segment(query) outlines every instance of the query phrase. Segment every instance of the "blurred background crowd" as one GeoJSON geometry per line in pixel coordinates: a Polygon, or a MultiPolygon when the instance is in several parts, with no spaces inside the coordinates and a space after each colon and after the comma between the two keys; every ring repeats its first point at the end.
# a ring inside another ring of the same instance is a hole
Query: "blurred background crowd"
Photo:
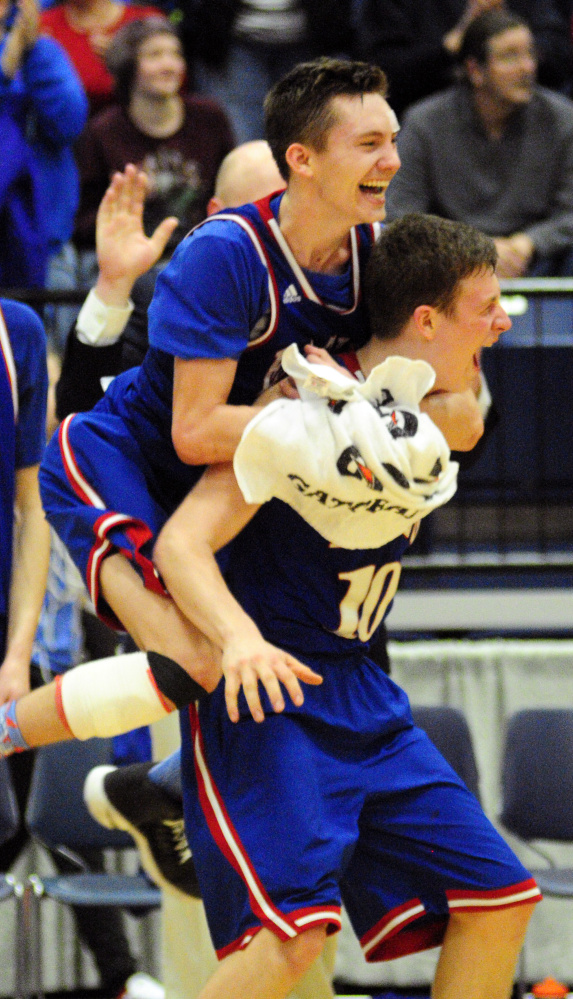
{"type": "MultiPolygon", "coordinates": [[[[0,248],[0,288],[89,289],[95,277],[95,220],[97,207],[112,174],[131,162],[144,169],[150,179],[145,221],[149,232],[168,214],[180,219],[166,252],[205,214],[219,164],[234,145],[263,137],[262,100],[269,87],[296,63],[318,55],[346,55],[380,64],[390,78],[390,100],[402,124],[399,143],[403,166],[389,195],[389,218],[417,209],[471,222],[497,238],[501,277],[573,274],[573,56],[571,0],[420,0],[156,0],[155,4],[117,0],[0,0],[0,208],[3,239],[0,248]],[[444,142],[451,168],[444,169],[444,142]]],[[[49,330],[53,348],[61,353],[71,314],[60,309],[49,330]]]]}

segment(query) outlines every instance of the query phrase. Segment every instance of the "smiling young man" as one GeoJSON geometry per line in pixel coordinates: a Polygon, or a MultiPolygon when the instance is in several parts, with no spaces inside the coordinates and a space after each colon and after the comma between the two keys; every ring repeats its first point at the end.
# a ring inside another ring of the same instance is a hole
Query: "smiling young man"
{"type": "Polygon", "coordinates": [[[465,78],[456,85],[411,107],[404,119],[398,148],[405,164],[388,198],[388,218],[395,218],[412,211],[428,211],[474,225],[494,238],[498,252],[498,276],[511,278],[529,274],[567,275],[573,273],[573,101],[536,85],[537,60],[534,39],[529,26],[514,14],[501,7],[481,13],[467,28],[459,55],[465,78]]]}
{"type": "Polygon", "coordinates": [[[149,185],[144,210],[144,227],[148,236],[166,216],[175,216],[180,224],[169,240],[169,253],[194,225],[203,220],[208,200],[212,194],[219,165],[233,147],[234,140],[229,121],[223,109],[212,100],[184,91],[186,67],[179,38],[173,25],[162,17],[154,16],[132,21],[117,31],[106,52],[106,62],[114,79],[114,103],[91,118],[76,150],[81,181],[81,195],[74,236],[77,249],[87,255],[95,250],[95,225],[98,208],[112,175],[130,163],[147,172],[149,185]]]}
{"type": "MultiPolygon", "coordinates": [[[[280,366],[280,353],[292,342],[335,348],[361,343],[367,327],[360,279],[385,209],[385,189],[400,165],[395,144],[397,122],[385,99],[386,81],[380,69],[360,63],[322,60],[298,67],[269,94],[267,113],[269,145],[287,181],[286,190],[245,208],[230,210],[207,220],[182,242],[159,277],[149,316],[149,350],[141,367],[118,376],[94,411],[64,420],[58,439],[51,442],[41,475],[45,509],[80,568],[99,613],[128,630],[140,648],[166,655],[208,688],[218,683],[219,670],[199,666],[194,631],[168,600],[152,564],[152,546],[158,530],[201,475],[204,464],[231,460],[244,428],[258,410],[252,405],[264,384],[280,366]]],[[[161,697],[173,701],[170,692],[159,683],[161,697]]]]}

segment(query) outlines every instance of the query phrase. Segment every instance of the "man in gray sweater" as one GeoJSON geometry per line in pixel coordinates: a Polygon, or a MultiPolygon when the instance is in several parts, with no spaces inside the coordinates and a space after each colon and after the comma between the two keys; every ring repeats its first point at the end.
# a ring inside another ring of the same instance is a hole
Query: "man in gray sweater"
{"type": "Polygon", "coordinates": [[[536,57],[532,34],[526,23],[508,11],[498,8],[480,14],[466,30],[459,57],[465,74],[458,84],[411,107],[398,139],[402,168],[387,195],[388,219],[399,217],[410,211],[423,211],[472,224],[494,238],[499,255],[498,276],[573,275],[573,101],[536,85],[536,57]]]}

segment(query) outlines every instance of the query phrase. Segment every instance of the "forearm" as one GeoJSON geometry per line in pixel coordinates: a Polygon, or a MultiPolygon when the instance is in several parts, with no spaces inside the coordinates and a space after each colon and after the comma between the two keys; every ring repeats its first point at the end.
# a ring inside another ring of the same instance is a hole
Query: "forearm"
{"type": "Polygon", "coordinates": [[[241,689],[255,722],[263,722],[264,714],[259,695],[259,684],[264,685],[274,711],[282,711],[285,705],[281,683],[296,706],[302,704],[304,699],[299,680],[313,684],[321,683],[320,677],[288,653],[266,642],[253,621],[242,609],[228,589],[214,558],[214,553],[231,540],[256,512],[257,506],[245,504],[230,465],[210,468],[161,532],[155,551],[155,561],[178,608],[222,653],[222,670],[225,677],[225,699],[230,720],[237,722],[240,715],[238,700],[241,689]]]}
{"type": "Polygon", "coordinates": [[[7,80],[12,80],[21,66],[26,47],[25,40],[20,32],[12,30],[7,37],[0,58],[0,69],[2,73],[7,80]]]}
{"type": "Polygon", "coordinates": [[[173,438],[178,456],[185,463],[195,465],[212,465],[231,461],[241,439],[244,429],[260,410],[261,406],[238,406],[219,404],[203,415],[196,417],[183,428],[174,425],[173,438]]]}
{"type": "Polygon", "coordinates": [[[259,630],[249,616],[244,612],[227,587],[210,548],[195,539],[186,545],[177,544],[164,550],[169,552],[168,560],[156,557],[157,565],[171,596],[184,615],[208,638],[221,650],[238,641],[246,642],[260,639],[259,630]]]}
{"type": "Polygon", "coordinates": [[[19,512],[15,534],[13,566],[9,599],[7,646],[2,668],[3,680],[28,688],[28,672],[33,644],[46,586],[49,557],[49,528],[38,499],[37,503],[24,505],[19,512]]]}
{"type": "Polygon", "coordinates": [[[209,469],[195,488],[164,527],[155,546],[154,559],[170,594],[181,611],[195,626],[221,650],[240,635],[245,639],[260,637],[258,630],[248,615],[244,612],[227,587],[213,553],[230,541],[253,516],[257,507],[245,504],[230,465],[209,469]],[[197,525],[201,525],[202,531],[196,530],[197,525]]]}

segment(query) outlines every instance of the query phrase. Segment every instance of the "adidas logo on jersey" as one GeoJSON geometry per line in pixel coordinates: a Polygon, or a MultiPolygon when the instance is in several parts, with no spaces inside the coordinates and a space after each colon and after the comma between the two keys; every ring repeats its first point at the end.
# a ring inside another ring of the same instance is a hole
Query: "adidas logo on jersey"
{"type": "Polygon", "coordinates": [[[301,297],[298,293],[294,284],[290,284],[284,292],[282,300],[284,304],[290,304],[302,301],[301,300],[301,297]]]}

